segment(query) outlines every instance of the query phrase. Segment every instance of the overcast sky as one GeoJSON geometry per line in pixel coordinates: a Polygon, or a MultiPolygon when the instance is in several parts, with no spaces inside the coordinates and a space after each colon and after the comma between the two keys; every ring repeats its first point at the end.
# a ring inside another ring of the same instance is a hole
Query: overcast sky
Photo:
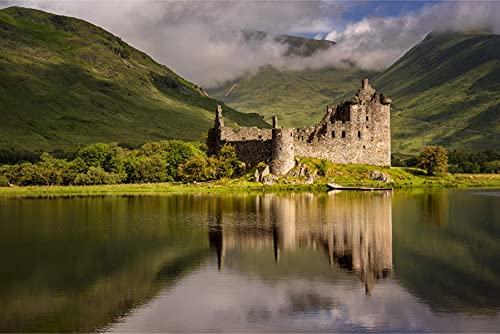
{"type": "Polygon", "coordinates": [[[15,5],[36,8],[64,15],[74,16],[89,21],[114,33],[133,46],[146,52],[181,75],[207,88],[257,70],[261,66],[269,64],[292,69],[317,68],[328,66],[341,66],[347,59],[362,68],[380,70],[386,68],[432,30],[447,31],[460,31],[474,29],[488,29],[495,33],[500,33],[500,2],[471,1],[467,2],[381,1],[348,2],[332,1],[202,1],[166,1],[132,0],[128,1],[108,0],[95,1],[87,0],[0,0],[0,7],[15,5]],[[261,41],[247,42],[241,34],[241,30],[261,30],[279,34],[291,34],[336,41],[336,46],[307,58],[283,57],[286,47],[269,38],[261,41]]]}

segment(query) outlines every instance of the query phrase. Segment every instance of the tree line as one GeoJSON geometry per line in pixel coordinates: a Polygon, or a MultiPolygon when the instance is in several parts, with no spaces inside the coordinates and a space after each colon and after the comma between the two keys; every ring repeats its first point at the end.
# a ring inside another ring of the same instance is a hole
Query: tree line
{"type": "MultiPolygon", "coordinates": [[[[496,174],[500,173],[500,154],[491,150],[475,152],[476,153],[470,153],[454,150],[446,153],[447,157],[446,161],[445,170],[451,173],[488,174],[496,174]]],[[[421,167],[422,154],[417,157],[412,157],[404,160],[398,159],[393,156],[391,160],[392,166],[407,167],[421,167]]],[[[431,146],[435,152],[437,147],[441,146],[431,146]]],[[[428,151],[430,149],[425,148],[422,152],[428,151]]]]}
{"type": "Polygon", "coordinates": [[[42,153],[37,160],[27,154],[31,161],[14,164],[7,164],[0,167],[0,186],[16,185],[20,186],[41,185],[97,185],[131,183],[145,183],[179,181],[187,182],[204,181],[236,176],[244,168],[244,164],[237,159],[234,147],[227,145],[223,146],[216,156],[207,157],[205,145],[197,142],[186,142],[175,140],[147,143],[136,149],[130,149],[122,147],[115,143],[109,144],[99,143],[91,145],[79,150],[72,158],[59,158],[47,153],[42,153]]]}

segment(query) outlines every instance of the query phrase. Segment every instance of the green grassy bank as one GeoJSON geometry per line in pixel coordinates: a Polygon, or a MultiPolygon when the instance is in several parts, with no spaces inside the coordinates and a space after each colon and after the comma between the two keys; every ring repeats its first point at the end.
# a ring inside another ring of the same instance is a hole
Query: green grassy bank
{"type": "MultiPolygon", "coordinates": [[[[271,185],[265,185],[252,181],[252,172],[238,179],[224,179],[210,182],[190,183],[154,183],[84,186],[40,186],[18,187],[6,187],[0,188],[0,197],[39,197],[62,196],[91,196],[114,195],[153,195],[179,193],[255,192],[304,191],[322,192],[327,190],[326,183],[333,182],[346,186],[359,186],[388,187],[387,183],[371,180],[370,175],[375,170],[382,172],[390,176],[394,180],[389,185],[395,188],[437,188],[458,187],[462,188],[483,187],[500,187],[500,174],[447,174],[439,176],[427,177],[422,170],[414,168],[381,168],[370,166],[338,165],[330,164],[322,172],[327,176],[321,176],[317,178],[314,184],[302,184],[303,178],[299,177],[285,177],[280,179],[278,183],[271,185]]],[[[311,166],[310,170],[317,172],[321,171],[321,166],[311,166]]]]}

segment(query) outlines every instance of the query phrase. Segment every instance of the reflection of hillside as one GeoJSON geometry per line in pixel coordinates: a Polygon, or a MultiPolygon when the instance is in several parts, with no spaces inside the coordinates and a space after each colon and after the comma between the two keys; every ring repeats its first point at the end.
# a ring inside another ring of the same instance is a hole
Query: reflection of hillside
{"type": "Polygon", "coordinates": [[[387,194],[360,194],[354,197],[340,193],[324,197],[305,194],[292,194],[284,196],[269,194],[255,197],[255,215],[244,216],[235,221],[234,216],[214,207],[216,219],[209,218],[209,244],[216,250],[219,269],[223,269],[227,252],[233,249],[248,250],[260,250],[273,249],[275,262],[279,263],[282,255],[300,248],[320,250],[326,255],[325,264],[356,273],[365,285],[366,291],[369,295],[376,280],[386,275],[392,268],[392,233],[391,196],[387,194]]]}
{"type": "Polygon", "coordinates": [[[201,262],[207,253],[206,241],[200,238],[200,233],[193,235],[170,225],[156,223],[142,224],[149,216],[142,211],[147,207],[154,214],[175,205],[175,198],[130,201],[125,198],[30,201],[12,202],[5,206],[0,214],[0,259],[3,265],[0,277],[0,332],[88,332],[105,327],[118,318],[151,299],[162,289],[167,288],[201,262]],[[3,219],[13,212],[20,213],[11,225],[3,219]]]}
{"type": "Polygon", "coordinates": [[[398,255],[394,262],[397,269],[395,276],[404,287],[435,310],[449,312],[467,312],[473,314],[497,314],[500,307],[500,270],[498,259],[500,252],[500,217],[498,207],[498,197],[472,195],[464,191],[434,191],[430,193],[408,193],[394,198],[394,220],[399,223],[394,225],[394,251],[398,255]]]}

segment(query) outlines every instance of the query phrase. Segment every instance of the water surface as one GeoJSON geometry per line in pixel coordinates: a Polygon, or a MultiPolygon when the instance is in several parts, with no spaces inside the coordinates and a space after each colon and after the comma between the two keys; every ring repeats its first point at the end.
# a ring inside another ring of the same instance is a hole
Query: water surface
{"type": "Polygon", "coordinates": [[[246,332],[423,331],[498,332],[500,325],[500,192],[493,190],[440,190],[431,192],[360,193],[298,194],[179,195],[132,197],[104,197],[37,199],[0,199],[0,332],[66,332],[70,331],[131,332],[246,332]]]}

